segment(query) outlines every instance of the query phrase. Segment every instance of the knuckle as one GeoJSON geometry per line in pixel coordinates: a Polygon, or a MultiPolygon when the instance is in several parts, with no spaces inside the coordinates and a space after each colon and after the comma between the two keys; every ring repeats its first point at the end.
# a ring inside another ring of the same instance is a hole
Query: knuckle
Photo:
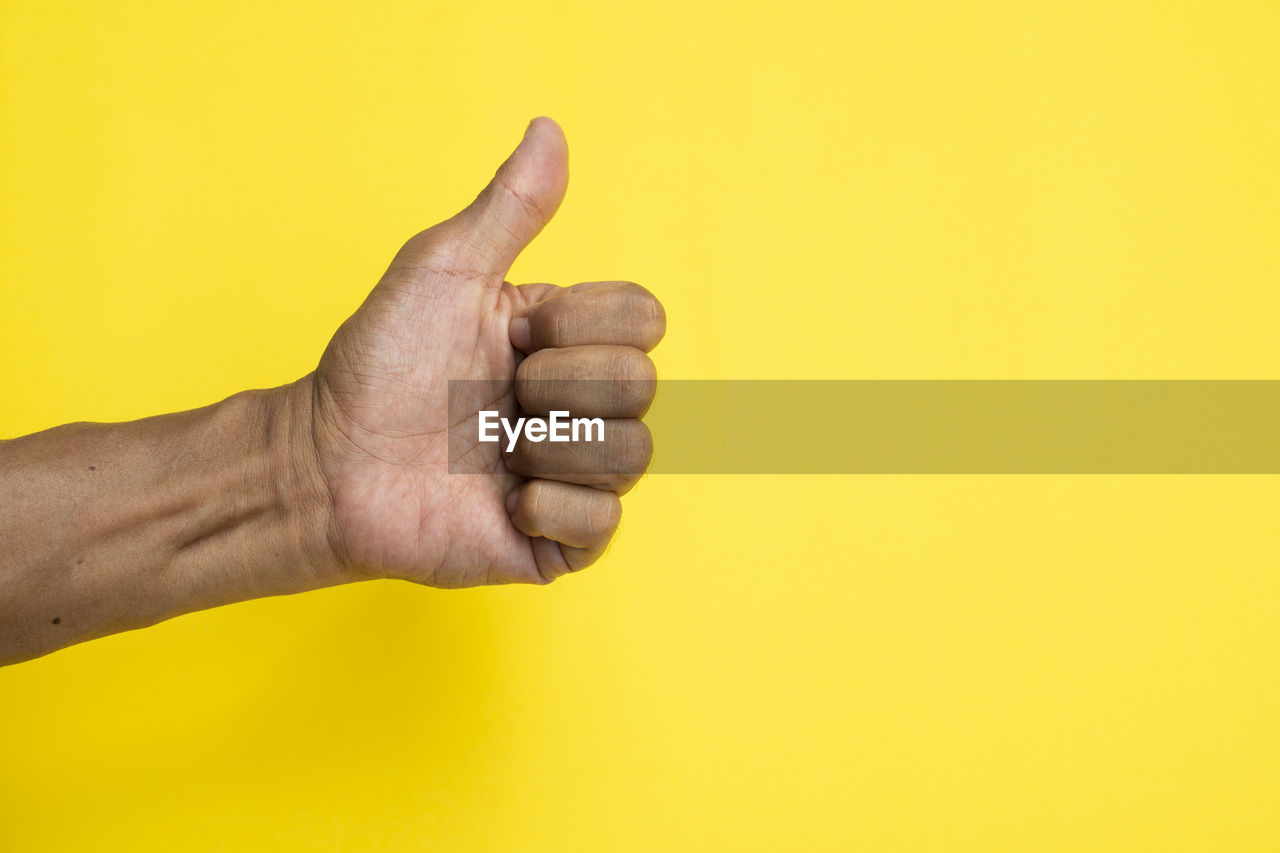
{"type": "Polygon", "coordinates": [[[565,569],[555,576],[558,578],[568,574],[579,572],[593,565],[598,559],[599,555],[574,548],[565,549],[562,545],[561,550],[565,564],[565,569]]]}
{"type": "Polygon", "coordinates": [[[628,291],[628,316],[637,336],[645,348],[652,348],[663,338],[666,328],[666,314],[661,302],[648,290],[638,285],[633,285],[628,291]]]}
{"type": "Polygon", "coordinates": [[[540,347],[559,347],[567,338],[567,333],[571,324],[571,319],[565,309],[565,303],[560,299],[552,299],[538,306],[530,317],[530,330],[534,345],[540,347]]]}
{"type": "Polygon", "coordinates": [[[532,536],[536,533],[536,528],[533,524],[531,508],[531,489],[534,481],[530,481],[524,488],[517,502],[516,509],[511,520],[518,529],[532,536]]]}
{"type": "Polygon", "coordinates": [[[631,476],[637,476],[643,473],[651,461],[653,450],[652,437],[648,428],[641,420],[629,420],[621,423],[627,424],[620,432],[620,437],[615,459],[615,473],[631,476]]]}
{"type": "Polygon", "coordinates": [[[597,529],[602,542],[607,542],[614,534],[620,524],[622,513],[621,501],[617,495],[612,492],[600,492],[602,499],[599,503],[597,529]]]}
{"type": "Polygon", "coordinates": [[[573,318],[572,311],[567,308],[569,303],[562,302],[551,309],[551,320],[549,328],[551,342],[551,346],[566,346],[571,339],[573,324],[573,318]]]}
{"type": "Polygon", "coordinates": [[[644,352],[634,347],[622,346],[614,349],[610,352],[610,375],[623,380],[643,380],[655,377],[653,362],[644,352]]]}
{"type": "Polygon", "coordinates": [[[616,397],[620,409],[637,416],[644,413],[652,402],[656,392],[656,367],[650,358],[641,350],[629,347],[615,357],[614,369],[611,374],[616,378],[616,397]]]}
{"type": "Polygon", "coordinates": [[[544,415],[548,413],[562,383],[556,381],[554,375],[557,350],[538,350],[523,359],[516,369],[516,394],[521,407],[529,414],[544,415]]]}
{"type": "Polygon", "coordinates": [[[542,351],[535,351],[522,359],[516,369],[516,382],[533,382],[538,380],[542,375],[545,368],[546,354],[542,351]]]}
{"type": "Polygon", "coordinates": [[[546,505],[546,481],[534,479],[529,481],[525,486],[518,502],[515,520],[518,527],[527,532],[536,532],[541,530],[539,515],[540,508],[546,505]]]}

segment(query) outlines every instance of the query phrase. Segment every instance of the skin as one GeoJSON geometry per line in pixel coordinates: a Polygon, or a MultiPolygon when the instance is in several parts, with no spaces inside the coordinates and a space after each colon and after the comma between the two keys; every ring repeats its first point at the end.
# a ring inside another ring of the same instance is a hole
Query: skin
{"type": "Polygon", "coordinates": [[[520,145],[470,207],[408,240],[362,306],[338,329],[312,374],[280,388],[242,392],[210,407],[120,424],[70,424],[0,444],[0,628],[0,664],[25,660],[85,640],[229,602],[375,578],[398,578],[441,588],[512,583],[545,584],[598,560],[621,519],[620,497],[647,468],[652,446],[640,418],[652,400],[654,368],[647,355],[666,331],[663,308],[649,292],[630,282],[513,285],[504,279],[512,262],[553,216],[567,189],[567,146],[559,126],[543,117],[531,123],[520,145]],[[495,380],[496,396],[487,402],[507,416],[567,408],[576,416],[608,418],[603,445],[522,443],[509,455],[497,443],[463,446],[468,473],[450,473],[448,381],[457,379],[495,380]]]}

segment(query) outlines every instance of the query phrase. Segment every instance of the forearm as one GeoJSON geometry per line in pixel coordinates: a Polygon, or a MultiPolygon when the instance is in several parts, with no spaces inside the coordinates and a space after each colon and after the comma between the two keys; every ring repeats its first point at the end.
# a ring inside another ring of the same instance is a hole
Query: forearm
{"type": "Polygon", "coordinates": [[[243,392],[206,408],[118,424],[75,423],[0,444],[0,665],[34,657],[73,643],[150,624],[184,613],[250,598],[303,591],[342,581],[327,540],[328,493],[305,452],[310,445],[310,377],[273,390],[243,392]]]}

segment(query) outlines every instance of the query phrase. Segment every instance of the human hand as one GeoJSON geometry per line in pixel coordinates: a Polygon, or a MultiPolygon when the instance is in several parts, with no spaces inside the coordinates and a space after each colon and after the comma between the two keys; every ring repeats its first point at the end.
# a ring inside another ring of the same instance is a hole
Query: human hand
{"type": "Polygon", "coordinates": [[[557,211],[567,186],[567,145],[558,124],[543,117],[531,123],[520,145],[472,204],[455,216],[409,239],[359,310],[337,331],[313,375],[299,384],[309,392],[313,446],[300,448],[330,497],[326,527],[335,563],[352,577],[397,577],[444,588],[511,582],[545,583],[597,560],[621,518],[619,498],[647,467],[652,450],[648,431],[638,419],[652,401],[654,368],[646,353],[664,336],[665,317],[661,304],[647,290],[628,282],[593,282],[566,288],[540,283],[515,286],[504,280],[510,265],[557,211]],[[449,381],[469,379],[502,381],[503,395],[490,406],[504,413],[566,409],[577,415],[610,418],[602,445],[520,444],[513,455],[503,454],[499,444],[476,444],[480,474],[449,473],[449,381]],[[556,386],[561,379],[600,381],[556,386]]]}

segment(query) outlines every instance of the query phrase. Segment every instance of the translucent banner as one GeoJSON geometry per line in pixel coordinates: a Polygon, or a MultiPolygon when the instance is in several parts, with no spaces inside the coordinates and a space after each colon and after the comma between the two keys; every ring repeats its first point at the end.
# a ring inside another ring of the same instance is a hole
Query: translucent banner
{"type": "MultiPolygon", "coordinates": [[[[571,432],[574,418],[589,421],[596,410],[614,411],[621,401],[655,395],[645,420],[652,437],[651,474],[1280,474],[1280,381],[1172,380],[978,380],[974,381],[666,380],[646,384],[574,379],[534,390],[521,385],[520,398],[539,399],[538,411],[519,411],[512,383],[451,381],[451,471],[484,471],[510,444],[506,434],[496,443],[479,442],[481,410],[507,418],[548,414],[547,400],[603,401],[563,413],[571,432]]],[[[586,464],[607,473],[620,455],[636,455],[636,432],[604,417],[602,444],[590,448],[581,439],[589,430],[555,448],[538,448],[542,460],[573,457],[576,471],[586,464]]]]}

